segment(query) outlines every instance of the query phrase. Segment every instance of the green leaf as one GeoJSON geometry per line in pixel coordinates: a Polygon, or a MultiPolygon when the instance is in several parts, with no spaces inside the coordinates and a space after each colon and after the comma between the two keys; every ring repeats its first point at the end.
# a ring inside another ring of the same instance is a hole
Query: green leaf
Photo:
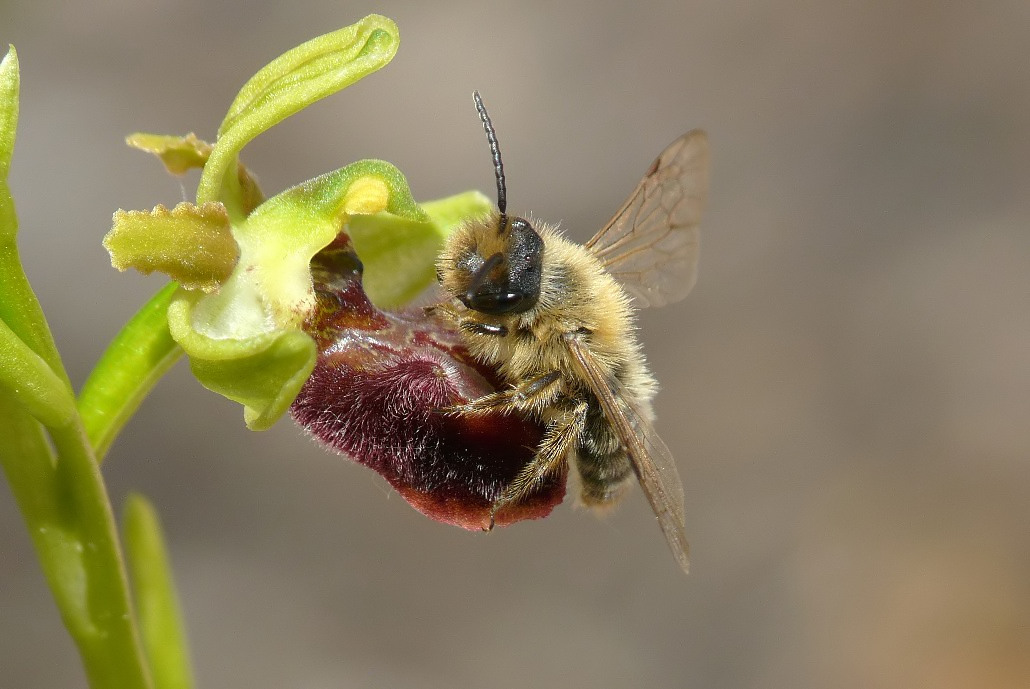
{"type": "Polygon", "coordinates": [[[140,495],[133,493],[127,497],[123,518],[123,530],[127,560],[132,580],[135,606],[139,620],[141,635],[155,689],[190,689],[193,685],[189,656],[179,603],[175,588],[169,559],[157,513],[149,502],[140,495]]]}
{"type": "Polygon", "coordinates": [[[103,244],[110,254],[113,266],[122,271],[133,268],[146,275],[154,271],[163,272],[186,288],[211,292],[228,278],[239,257],[238,247],[232,234],[227,214],[222,204],[213,202],[198,206],[188,203],[179,203],[172,211],[158,204],[152,211],[117,211],[114,215],[112,228],[104,238],[103,244]]]}
{"type": "Polygon", "coordinates": [[[12,46],[0,64],[0,319],[34,352],[42,358],[60,380],[70,386],[46,320],[22,268],[16,242],[18,222],[14,204],[7,181],[16,135],[20,81],[17,54],[12,46]]]}
{"type": "Polygon", "coordinates": [[[28,347],[4,322],[0,320],[0,388],[4,389],[34,417],[47,426],[53,428],[67,426],[76,416],[75,402],[70,387],[53,372],[46,362],[28,347]]]}
{"type": "Polygon", "coordinates": [[[7,180],[15,141],[19,110],[20,69],[16,51],[12,45],[6,55],[0,63],[0,180],[7,180]]]}
{"type": "Polygon", "coordinates": [[[261,133],[311,104],[336,92],[386,65],[396,53],[399,39],[396,25],[392,20],[378,15],[370,15],[355,24],[311,40],[278,57],[262,69],[243,87],[231,106],[219,130],[219,136],[203,173],[197,195],[197,203],[222,200],[234,221],[243,216],[237,177],[230,172],[235,170],[238,155],[244,146],[261,133]]]}

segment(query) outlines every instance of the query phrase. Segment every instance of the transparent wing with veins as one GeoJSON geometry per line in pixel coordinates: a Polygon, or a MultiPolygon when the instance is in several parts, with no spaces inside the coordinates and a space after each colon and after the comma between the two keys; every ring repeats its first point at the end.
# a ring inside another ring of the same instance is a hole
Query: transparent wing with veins
{"type": "Polygon", "coordinates": [[[576,367],[584,380],[589,381],[592,391],[599,402],[606,419],[616,432],[623,446],[627,451],[640,484],[657,518],[660,527],[674,556],[685,573],[689,570],[688,547],[685,533],[684,496],[682,484],[670,451],[644,416],[630,404],[622,393],[620,384],[604,372],[588,349],[576,337],[569,337],[567,341],[576,367]]]}
{"type": "Polygon", "coordinates": [[[687,296],[696,281],[699,240],[698,226],[708,191],[708,139],[703,131],[694,130],[677,139],[661,153],[637,187],[611,221],[586,244],[601,260],[606,268],[636,300],[639,307],[659,306],[677,301],[687,296]]]}

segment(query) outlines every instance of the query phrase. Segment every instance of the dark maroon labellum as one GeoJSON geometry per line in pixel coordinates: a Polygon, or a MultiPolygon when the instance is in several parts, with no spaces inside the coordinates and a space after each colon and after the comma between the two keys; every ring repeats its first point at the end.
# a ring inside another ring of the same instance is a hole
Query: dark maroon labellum
{"type": "MultiPolygon", "coordinates": [[[[321,252],[312,263],[318,306],[304,328],[318,344],[319,354],[315,369],[290,409],[293,417],[321,443],[380,473],[414,508],[436,520],[472,530],[489,529],[491,505],[533,455],[543,433],[539,426],[517,416],[492,414],[475,417],[449,415],[440,411],[451,405],[463,403],[494,391],[499,382],[493,371],[472,359],[461,343],[460,334],[440,320],[419,310],[400,313],[379,312],[368,300],[361,287],[361,264],[343,239],[321,252]]],[[[565,497],[565,472],[551,477],[519,504],[507,507],[496,515],[496,525],[545,516],[565,497]]]]}

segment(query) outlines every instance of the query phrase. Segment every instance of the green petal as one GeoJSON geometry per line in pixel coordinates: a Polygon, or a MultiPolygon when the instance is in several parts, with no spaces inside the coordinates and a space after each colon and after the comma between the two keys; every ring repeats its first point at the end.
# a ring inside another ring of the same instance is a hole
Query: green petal
{"type": "Polygon", "coordinates": [[[159,205],[151,211],[118,211],[114,214],[113,227],[104,238],[103,244],[110,254],[113,267],[123,271],[133,267],[145,275],[155,271],[163,272],[186,288],[212,291],[228,278],[236,264],[239,254],[239,249],[232,235],[227,214],[220,203],[210,203],[199,206],[187,203],[181,203],[171,210],[159,205]]]}
{"type": "MultiPolygon", "coordinates": [[[[169,172],[176,175],[183,175],[191,169],[205,167],[214,146],[196,137],[193,133],[183,136],[163,135],[137,132],[126,138],[126,142],[129,146],[156,156],[162,161],[169,172]]],[[[256,180],[245,166],[238,162],[238,200],[245,216],[265,199],[256,180]]]]}
{"type": "MultiPolygon", "coordinates": [[[[189,356],[194,374],[207,387],[246,406],[246,422],[253,428],[267,428],[286,410],[311,371],[315,358],[315,344],[300,328],[316,303],[309,265],[313,256],[333,241],[346,226],[364,215],[374,215],[376,220],[369,228],[377,228],[386,243],[408,243],[424,247],[416,252],[423,276],[431,270],[442,231],[412,197],[403,176],[394,166],[382,161],[361,161],[294,187],[265,202],[232,230],[240,249],[240,258],[231,276],[212,294],[180,292],[168,310],[170,334],[189,356]],[[403,235],[390,235],[396,228],[403,228],[403,235]]],[[[439,207],[453,210],[456,202],[439,207]]]]}
{"type": "Polygon", "coordinates": [[[317,252],[334,240],[354,215],[385,212],[395,217],[428,225],[429,218],[413,200],[402,175],[395,167],[382,161],[369,160],[355,163],[288,190],[262,204],[245,220],[232,228],[240,249],[240,259],[233,273],[217,292],[199,301],[193,315],[195,328],[209,337],[243,339],[282,329],[298,328],[315,304],[309,262],[317,252]]]}
{"type": "Polygon", "coordinates": [[[160,158],[170,173],[177,175],[183,175],[191,169],[203,167],[207,161],[213,147],[210,143],[201,140],[192,133],[182,136],[163,135],[138,132],[126,137],[126,144],[139,150],[150,153],[160,158]]]}
{"type": "Polygon", "coordinates": [[[423,204],[422,208],[430,218],[430,222],[415,221],[386,213],[352,217],[346,231],[364,267],[362,283],[366,293],[374,304],[383,309],[397,308],[410,301],[435,281],[435,260],[450,232],[464,222],[491,213],[492,201],[478,191],[472,191],[423,204]]]}
{"type": "Polygon", "coordinates": [[[245,422],[253,430],[267,429],[287,410],[314,367],[317,347],[311,338],[299,330],[271,332],[243,339],[207,337],[192,328],[194,306],[200,295],[180,290],[168,308],[169,325],[172,336],[190,357],[191,368],[196,378],[207,388],[245,406],[245,422]]]}

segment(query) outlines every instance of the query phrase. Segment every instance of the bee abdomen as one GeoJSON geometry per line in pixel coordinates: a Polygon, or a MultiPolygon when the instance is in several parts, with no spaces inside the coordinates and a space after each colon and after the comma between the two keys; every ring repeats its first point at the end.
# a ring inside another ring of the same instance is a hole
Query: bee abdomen
{"type": "Polygon", "coordinates": [[[632,466],[626,453],[621,450],[619,452],[604,456],[587,457],[580,451],[577,464],[581,480],[581,500],[585,505],[601,507],[612,504],[621,498],[633,475],[632,466]]]}
{"type": "Polygon", "coordinates": [[[577,467],[581,480],[581,500],[585,505],[600,507],[611,504],[620,498],[633,475],[632,465],[626,452],[619,441],[617,436],[604,417],[603,413],[596,401],[592,401],[588,411],[586,425],[577,447],[577,467]]]}

